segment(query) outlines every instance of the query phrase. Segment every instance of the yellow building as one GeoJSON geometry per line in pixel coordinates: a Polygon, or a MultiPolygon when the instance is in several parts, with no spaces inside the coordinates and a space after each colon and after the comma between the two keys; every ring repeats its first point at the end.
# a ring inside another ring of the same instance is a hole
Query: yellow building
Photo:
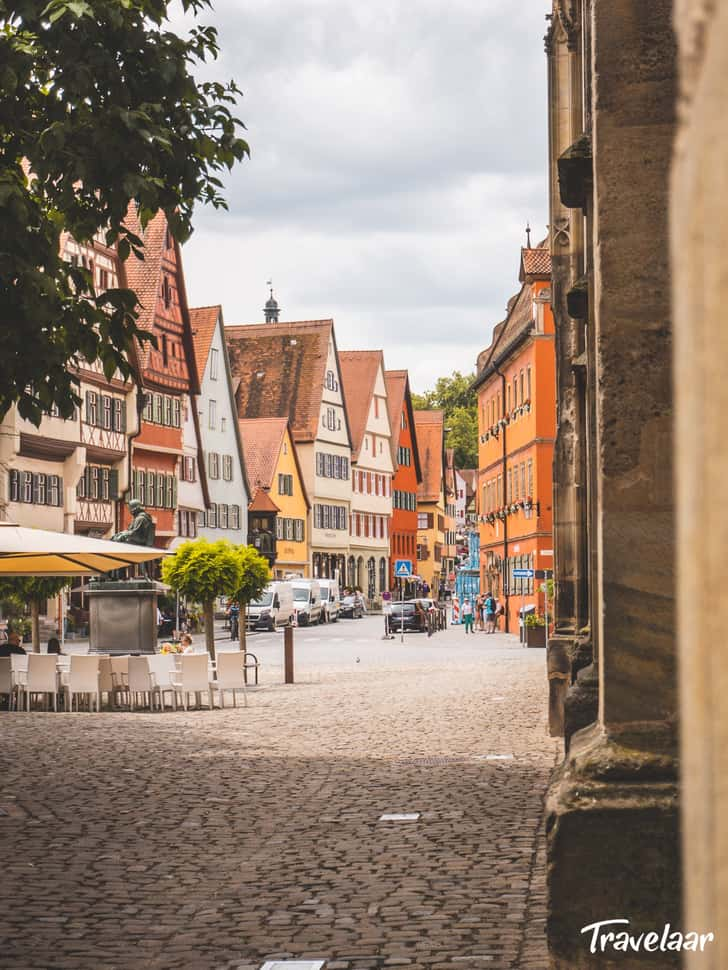
{"type": "Polygon", "coordinates": [[[272,568],[274,578],[280,579],[292,576],[310,576],[310,540],[306,529],[310,506],[288,421],[284,418],[240,419],[239,424],[251,497],[251,508],[264,501],[276,507],[276,557],[272,568]]]}
{"type": "Polygon", "coordinates": [[[429,586],[434,597],[438,596],[441,583],[446,581],[445,566],[445,498],[446,492],[445,477],[444,414],[442,410],[414,411],[417,441],[423,480],[418,487],[417,573],[429,586]]]}

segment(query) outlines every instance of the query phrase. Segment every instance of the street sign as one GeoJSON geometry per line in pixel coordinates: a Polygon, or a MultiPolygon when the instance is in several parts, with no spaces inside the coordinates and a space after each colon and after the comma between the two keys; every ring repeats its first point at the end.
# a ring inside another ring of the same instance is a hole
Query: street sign
{"type": "Polygon", "coordinates": [[[547,580],[553,578],[553,571],[549,569],[544,569],[540,570],[535,570],[535,579],[541,579],[547,580]]]}
{"type": "Polygon", "coordinates": [[[396,578],[410,578],[412,575],[412,560],[396,560],[395,565],[394,574],[396,578]]]}
{"type": "Polygon", "coordinates": [[[530,579],[534,578],[534,569],[519,568],[513,569],[513,578],[523,578],[530,579]]]}

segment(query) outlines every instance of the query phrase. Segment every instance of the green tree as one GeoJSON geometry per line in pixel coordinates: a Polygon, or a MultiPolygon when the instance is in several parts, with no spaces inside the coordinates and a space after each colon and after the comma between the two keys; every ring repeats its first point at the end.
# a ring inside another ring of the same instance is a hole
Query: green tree
{"type": "MultiPolygon", "coordinates": [[[[190,235],[193,206],[200,201],[224,208],[219,174],[249,153],[247,143],[237,135],[242,124],[230,112],[240,92],[234,83],[198,82],[194,77],[195,67],[218,54],[216,29],[196,24],[185,37],[169,30],[170,0],[0,0],[0,272],[0,419],[16,402],[21,415],[37,424],[54,404],[66,418],[79,402],[73,366],[80,358],[101,362],[107,379],[118,369],[124,377],[135,376],[127,355],[134,339],[151,339],[137,328],[138,307],[135,295],[125,288],[95,292],[90,271],[62,260],[59,246],[64,233],[85,244],[100,232],[125,260],[132,250],[143,256],[143,240],[123,224],[131,201],[135,201],[142,228],[161,208],[173,235],[181,242],[190,235]]],[[[183,10],[198,15],[209,0],[182,0],[183,10]]]]}
{"type": "Polygon", "coordinates": [[[30,605],[32,638],[32,650],[36,653],[40,652],[40,639],[39,618],[41,605],[46,601],[53,598],[69,585],[68,577],[12,577],[0,581],[0,599],[20,600],[30,605]]]}
{"type": "Polygon", "coordinates": [[[240,608],[239,629],[239,635],[241,650],[246,652],[246,615],[248,604],[259,597],[271,579],[270,569],[267,560],[251,545],[240,545],[236,549],[241,569],[241,574],[240,582],[232,597],[238,602],[240,608]]]}
{"type": "Polygon", "coordinates": [[[413,394],[413,406],[417,409],[440,409],[444,411],[447,432],[445,444],[455,450],[455,464],[457,468],[468,468],[477,467],[478,443],[477,392],[471,387],[475,378],[475,373],[464,375],[459,371],[455,371],[451,377],[442,377],[437,380],[434,389],[427,391],[423,394],[413,394]]]}
{"type": "Polygon", "coordinates": [[[215,658],[214,631],[214,601],[218,596],[232,597],[240,587],[242,576],[242,569],[239,555],[235,546],[225,540],[210,542],[205,539],[198,539],[181,544],[173,554],[162,561],[162,579],[177,592],[202,605],[203,609],[207,650],[211,657],[215,658]]]}

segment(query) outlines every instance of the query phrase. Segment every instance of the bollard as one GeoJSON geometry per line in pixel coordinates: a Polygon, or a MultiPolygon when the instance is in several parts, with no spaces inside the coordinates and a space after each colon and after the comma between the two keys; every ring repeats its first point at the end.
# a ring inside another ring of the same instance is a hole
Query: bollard
{"type": "Polygon", "coordinates": [[[284,628],[284,680],[285,684],[294,684],[294,661],[293,638],[293,627],[289,625],[284,628]]]}

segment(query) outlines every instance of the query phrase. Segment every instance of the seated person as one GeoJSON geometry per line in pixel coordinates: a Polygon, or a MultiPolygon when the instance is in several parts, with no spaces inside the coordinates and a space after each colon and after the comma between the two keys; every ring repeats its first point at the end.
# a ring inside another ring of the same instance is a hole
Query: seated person
{"type": "Polygon", "coordinates": [[[53,637],[48,640],[47,649],[47,654],[54,654],[58,655],[62,654],[61,647],[58,638],[53,637]]]}
{"type": "Polygon", "coordinates": [[[184,634],[180,639],[180,643],[182,647],[182,653],[186,654],[195,653],[192,638],[189,634],[184,634]]]}
{"type": "Polygon", "coordinates": [[[15,654],[25,655],[26,651],[22,646],[20,640],[20,636],[15,632],[11,632],[8,636],[7,642],[0,644],[0,657],[6,657],[15,654]]]}

